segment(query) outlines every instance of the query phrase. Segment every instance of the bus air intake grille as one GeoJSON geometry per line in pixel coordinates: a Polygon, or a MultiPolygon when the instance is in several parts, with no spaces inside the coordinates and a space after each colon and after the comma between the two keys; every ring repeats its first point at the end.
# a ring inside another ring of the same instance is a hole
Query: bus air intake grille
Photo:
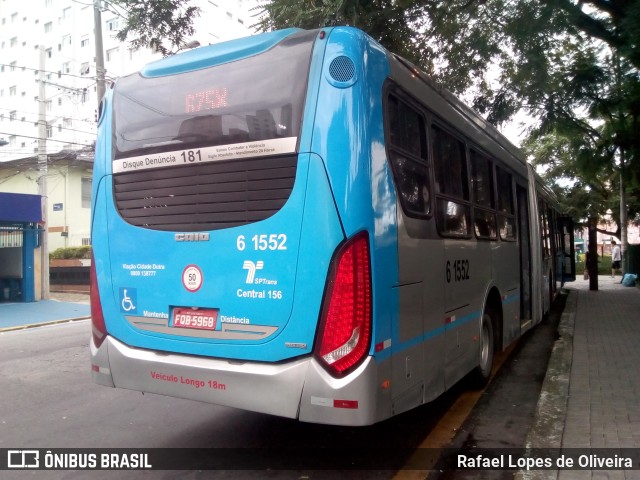
{"type": "Polygon", "coordinates": [[[152,169],[114,174],[114,196],[117,209],[124,220],[139,227],[155,230],[188,232],[229,228],[264,220],[280,210],[291,194],[296,174],[297,155],[290,156],[226,161],[196,165],[152,169]]]}

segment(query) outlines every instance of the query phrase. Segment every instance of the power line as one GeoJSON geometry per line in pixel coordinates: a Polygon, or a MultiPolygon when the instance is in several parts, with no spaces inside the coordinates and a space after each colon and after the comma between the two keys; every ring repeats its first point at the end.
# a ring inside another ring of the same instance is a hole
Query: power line
{"type": "MultiPolygon", "coordinates": [[[[58,127],[59,129],[90,135],[96,135],[96,132],[88,132],[74,129],[66,127],[58,127]]],[[[25,123],[37,124],[38,122],[20,119],[16,119],[8,121],[17,121],[25,123]]],[[[53,129],[53,122],[49,123],[47,120],[47,126],[51,126],[53,129]]],[[[54,121],[58,121],[59,117],[54,120],[54,121]]],[[[67,117],[63,117],[61,118],[65,118],[67,117]]]]}
{"type": "MultiPolygon", "coordinates": [[[[83,75],[76,75],[67,73],[57,72],[46,70],[42,70],[45,73],[54,75],[65,76],[82,79],[89,80],[95,80],[95,77],[83,75]]],[[[16,69],[29,70],[37,73],[41,70],[20,65],[12,64],[0,63],[0,66],[12,68],[16,69]]],[[[94,63],[92,62],[82,62],[78,60],[68,57],[62,57],[73,61],[77,63],[94,63]]]]}
{"type": "MultiPolygon", "coordinates": [[[[3,110],[11,112],[22,113],[29,115],[34,115],[32,116],[38,117],[39,114],[36,112],[32,112],[3,107],[0,107],[0,110],[3,110]]],[[[95,120],[90,120],[77,118],[64,115],[59,115],[58,118],[62,117],[63,118],[67,118],[71,120],[90,124],[95,126],[95,120]]]]}
{"type": "MultiPolygon", "coordinates": [[[[59,140],[52,139],[50,138],[46,138],[47,142],[54,142],[66,144],[75,145],[86,147],[92,147],[93,145],[77,143],[78,142],[74,142],[59,140]]],[[[31,136],[26,135],[11,133],[4,132],[0,132],[0,135],[5,135],[18,137],[22,138],[26,138],[38,140],[41,138],[37,137],[31,136]]]]}

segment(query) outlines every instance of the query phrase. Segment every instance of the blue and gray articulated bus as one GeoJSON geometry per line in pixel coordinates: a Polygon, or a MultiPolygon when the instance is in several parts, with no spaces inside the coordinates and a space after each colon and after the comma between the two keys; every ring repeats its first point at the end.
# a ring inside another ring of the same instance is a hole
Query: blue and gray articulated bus
{"type": "Polygon", "coordinates": [[[428,402],[470,373],[483,382],[489,377],[495,351],[503,350],[542,319],[561,283],[573,275],[572,226],[558,212],[552,193],[544,187],[518,150],[485,121],[407,61],[391,53],[357,28],[337,27],[311,31],[288,29],[200,48],[151,63],[137,73],[119,79],[103,98],[94,166],[92,217],[92,376],[98,384],[190,399],[318,423],[366,426],[428,402]]]}

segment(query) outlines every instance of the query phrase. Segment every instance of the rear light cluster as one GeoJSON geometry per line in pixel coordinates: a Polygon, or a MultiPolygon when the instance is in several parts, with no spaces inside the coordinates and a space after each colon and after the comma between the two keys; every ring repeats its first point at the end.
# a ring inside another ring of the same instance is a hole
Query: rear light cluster
{"type": "Polygon", "coordinates": [[[320,322],[319,340],[316,349],[316,356],[323,366],[334,376],[342,377],[357,367],[364,359],[368,353],[371,341],[372,321],[372,303],[371,272],[368,235],[364,232],[355,236],[340,248],[334,258],[330,269],[320,322]]]}
{"type": "Polygon", "coordinates": [[[92,329],[92,333],[95,346],[99,347],[103,342],[106,337],[107,332],[100,300],[97,282],[97,277],[94,257],[92,254],[90,272],[90,299],[91,307],[92,329]]]}

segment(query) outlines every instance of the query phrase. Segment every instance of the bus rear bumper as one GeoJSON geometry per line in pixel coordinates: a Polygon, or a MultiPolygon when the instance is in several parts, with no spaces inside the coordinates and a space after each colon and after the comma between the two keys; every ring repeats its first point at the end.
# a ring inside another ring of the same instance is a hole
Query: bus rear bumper
{"type": "Polygon", "coordinates": [[[97,350],[92,344],[93,379],[98,384],[109,385],[108,376],[112,378],[111,385],[115,387],[188,399],[292,418],[297,417],[301,392],[308,367],[309,359],[302,359],[282,365],[274,365],[216,359],[154,351],[130,347],[109,336],[97,350]]]}
{"type": "Polygon", "coordinates": [[[153,351],[130,347],[109,336],[98,349],[91,340],[92,374],[94,382],[103,385],[194,400],[312,422],[343,425],[367,425],[376,422],[375,400],[371,399],[371,383],[376,377],[374,358],[369,358],[347,379],[332,379],[311,356],[278,364],[233,361],[153,351]]]}

